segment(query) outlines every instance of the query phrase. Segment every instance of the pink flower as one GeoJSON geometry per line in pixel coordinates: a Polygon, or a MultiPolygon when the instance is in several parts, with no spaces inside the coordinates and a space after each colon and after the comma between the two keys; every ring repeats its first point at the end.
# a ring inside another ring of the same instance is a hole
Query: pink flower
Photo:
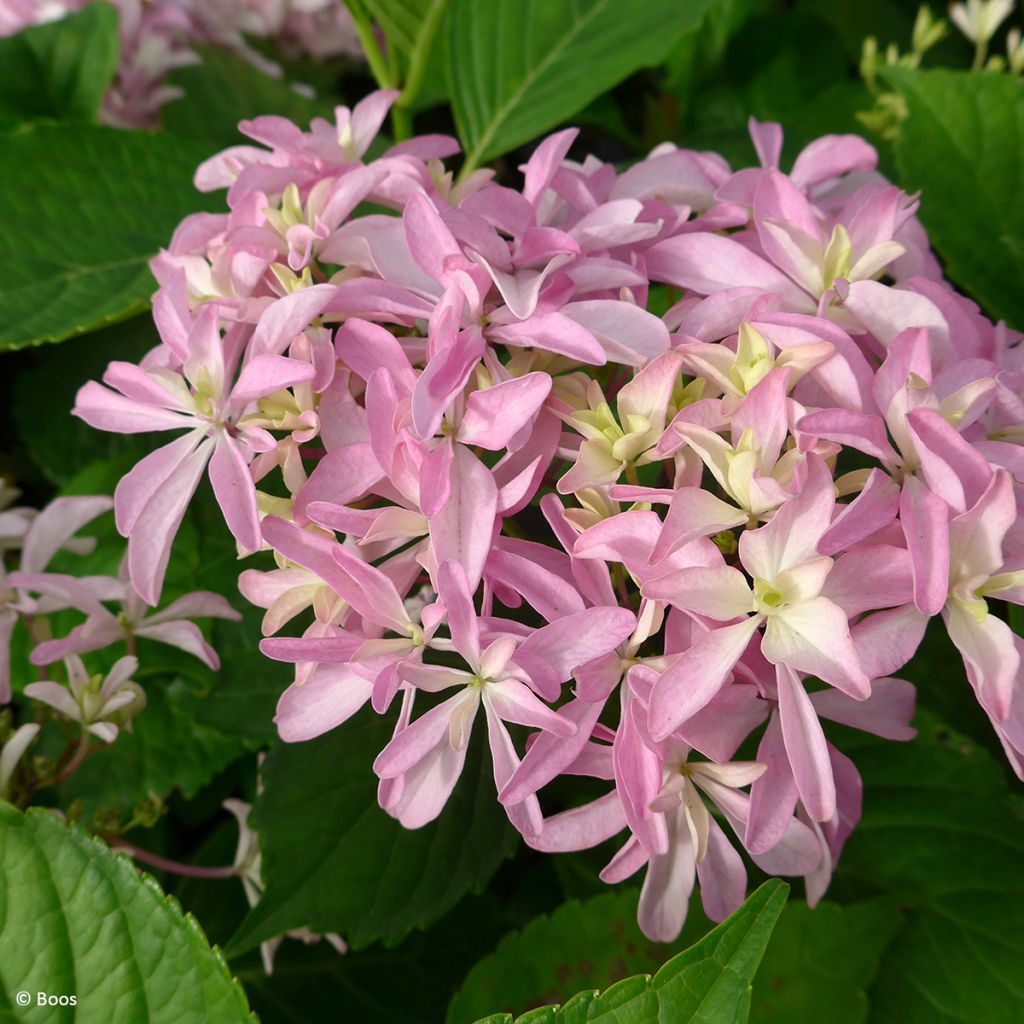
{"type": "MultiPolygon", "coordinates": [[[[275,392],[313,378],[316,370],[310,363],[263,351],[249,359],[235,378],[247,334],[239,324],[222,339],[215,307],[210,306],[201,311],[188,334],[181,373],[155,368],[147,370],[125,363],[112,363],[104,377],[107,388],[90,381],[79,392],[73,412],[92,426],[121,433],[185,430],[185,435],[148,455],[120,483],[114,496],[118,529],[129,538],[128,560],[132,581],[147,604],[157,604],[174,536],[208,463],[211,483],[229,527],[243,549],[253,551],[261,544],[256,494],[247,464],[255,453],[273,446],[275,441],[260,428],[247,428],[239,422],[254,403],[275,392]]],[[[269,350],[276,344],[271,336],[281,333],[288,344],[313,314],[303,306],[302,323],[294,327],[288,317],[291,309],[263,322],[273,328],[253,335],[253,344],[269,350]]],[[[319,301],[314,290],[302,297],[319,301]]]]}

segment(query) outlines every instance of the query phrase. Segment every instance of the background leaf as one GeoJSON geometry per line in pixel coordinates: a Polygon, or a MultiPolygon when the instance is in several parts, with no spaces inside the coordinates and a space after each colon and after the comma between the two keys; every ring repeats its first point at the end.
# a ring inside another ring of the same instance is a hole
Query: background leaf
{"type": "Polygon", "coordinates": [[[866,991],[876,978],[882,956],[901,924],[901,914],[893,899],[882,898],[844,906],[824,901],[811,910],[803,901],[792,901],[784,908],[753,984],[752,1024],[790,1024],[819,1020],[827,1006],[829,1024],[864,1024],[869,1018],[870,1006],[866,991]]]}
{"type": "Polygon", "coordinates": [[[476,166],[546,132],[638,69],[655,65],[664,58],[681,35],[698,27],[710,0],[692,0],[684,5],[672,0],[634,0],[626,7],[617,0],[575,0],[565,3],[550,3],[533,0],[455,0],[450,20],[449,73],[452,101],[468,168],[476,166]]]}
{"type": "MultiPolygon", "coordinates": [[[[604,1024],[635,1024],[658,1021],[687,1024],[744,1024],[748,1019],[752,981],[785,901],[789,886],[775,878],[765,883],[733,914],[693,946],[668,961],[653,977],[642,975],[622,980],[603,992],[580,992],[560,1008],[536,1009],[517,1019],[519,1024],[575,1024],[599,1020],[604,1024]]],[[[510,1014],[493,1014],[477,1024],[512,1024],[510,1014]]]]}
{"type": "Polygon", "coordinates": [[[319,116],[333,122],[334,101],[328,98],[312,97],[297,91],[294,82],[269,76],[238,55],[222,49],[208,47],[197,49],[202,61],[176,70],[169,80],[184,91],[184,95],[168,104],[162,111],[162,125],[168,131],[201,144],[209,155],[223,148],[249,141],[239,134],[239,120],[270,114],[286,117],[307,131],[311,118],[319,116]]]}
{"type": "Polygon", "coordinates": [[[967,289],[993,317],[1007,320],[1012,327],[1024,329],[1024,174],[1024,81],[1013,75],[933,70],[919,71],[887,67],[884,74],[906,99],[910,116],[902,123],[895,151],[901,186],[909,191],[922,190],[920,216],[953,281],[967,289]]]}
{"type": "Polygon", "coordinates": [[[72,1020],[86,1024],[207,1024],[252,1021],[241,987],[233,981],[219,952],[211,949],[197,923],[163,894],[153,879],[139,875],[131,862],[75,828],[62,825],[49,811],[34,810],[24,815],[0,801],[0,1010],[12,1021],[72,1020]],[[73,1009],[18,1008],[15,999],[16,992],[56,994],[77,995],[78,1005],[73,1009]]]}
{"type": "Polygon", "coordinates": [[[117,13],[109,3],[94,3],[63,19],[28,28],[12,36],[0,39],[0,119],[13,123],[43,119],[95,122],[104,96],[116,73],[120,54],[117,13]]]}
{"type": "MultiPolygon", "coordinates": [[[[99,380],[110,362],[117,359],[137,362],[160,341],[151,316],[147,313],[102,330],[68,339],[61,347],[45,346],[28,349],[9,359],[19,359],[10,379],[12,412],[19,439],[34,462],[52,484],[62,486],[89,464],[99,460],[110,462],[121,457],[139,459],[155,446],[152,435],[125,435],[89,428],[70,415],[78,389],[89,380],[99,380]],[[45,400],[46,415],[42,415],[39,408],[45,400]]],[[[111,491],[120,477],[114,477],[107,486],[111,491]]],[[[122,471],[130,470],[132,462],[128,461],[122,471]]]]}
{"type": "Polygon", "coordinates": [[[0,297],[4,315],[0,328],[0,349],[60,340],[145,310],[156,286],[147,265],[186,214],[216,205],[217,201],[194,190],[192,175],[206,152],[185,141],[165,135],[88,126],[37,125],[3,139],[0,148],[0,176],[5,188],[5,215],[0,221],[0,263],[4,268],[0,297]]]}
{"type": "Polygon", "coordinates": [[[377,806],[377,781],[371,769],[373,759],[391,737],[391,723],[367,712],[315,741],[273,746],[263,767],[264,793],[255,807],[252,825],[260,832],[266,893],[233,940],[232,949],[237,953],[281,932],[306,925],[316,932],[339,931],[355,949],[379,939],[394,944],[412,929],[436,920],[467,892],[481,888],[516,844],[515,835],[495,797],[489,758],[482,757],[480,737],[472,744],[463,775],[439,820],[419,830],[407,831],[377,806]]]}
{"type": "MultiPolygon", "coordinates": [[[[636,923],[637,889],[623,888],[607,892],[586,901],[571,900],[548,915],[535,918],[526,927],[505,937],[495,951],[478,962],[467,976],[448,1009],[447,1024],[467,1024],[497,1009],[515,1013],[553,1002],[562,1002],[578,991],[590,987],[603,989],[633,974],[655,971],[673,951],[693,940],[694,935],[668,946],[655,943],[645,937],[636,923]]],[[[697,935],[705,930],[708,922],[698,915],[697,935]]]]}
{"type": "Polygon", "coordinates": [[[905,922],[887,950],[870,996],[872,1024],[911,1024],[944,1021],[966,1024],[1007,1024],[1024,1021],[1024,939],[1024,876],[1019,869],[1024,857],[1024,807],[1008,778],[1008,770],[973,742],[928,716],[921,716],[919,737],[910,743],[884,743],[844,732],[840,746],[858,765],[864,780],[866,813],[844,849],[835,890],[890,891],[904,907],[905,922]]]}

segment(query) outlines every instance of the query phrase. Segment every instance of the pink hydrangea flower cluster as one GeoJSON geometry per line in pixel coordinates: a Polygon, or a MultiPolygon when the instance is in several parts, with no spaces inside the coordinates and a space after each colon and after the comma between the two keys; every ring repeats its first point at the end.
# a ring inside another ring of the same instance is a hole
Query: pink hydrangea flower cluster
{"type": "MultiPolygon", "coordinates": [[[[269,76],[280,77],[282,68],[250,45],[246,38],[273,39],[287,56],[311,55],[320,59],[343,55],[361,60],[362,51],[352,18],[343,0],[110,0],[119,13],[121,57],[117,78],[105,98],[101,117],[105,123],[124,128],[152,128],[157,125],[161,106],[181,95],[181,91],[165,82],[170,71],[197,62],[194,46],[213,45],[234,51],[269,76]]],[[[0,6],[0,38],[31,26],[54,21],[89,5],[95,0],[5,0],[0,6]]]]}
{"type": "Polygon", "coordinates": [[[876,174],[874,149],[853,135],[819,138],[782,172],[780,127],[751,122],[760,166],[734,171],[720,156],[664,145],[624,172],[593,158],[568,160],[573,130],[546,138],[525,165],[520,189],[497,184],[486,170],[455,182],[440,161],[458,150],[453,139],[423,136],[364,160],[394,94],[377,93],[306,132],[275,116],[240,125],[255,144],[231,148],[198,169],[199,188],[228,190],[229,213],[190,216],[152,266],[160,284],[153,309],[163,342],[138,365],[116,363],[79,393],[75,413],[98,429],[174,435],[123,478],[115,497],[132,583],[145,601],[157,601],[175,530],[205,470],[241,553],[272,549],[277,568],[244,570],[239,589],[265,611],[263,653],[296,666],[275,718],[284,741],[305,741],[338,727],[362,709],[393,718],[394,734],[374,762],[381,807],[411,829],[437,818],[458,781],[474,726],[486,728],[498,799],[527,843],[541,851],[578,851],[622,834],[624,842],[601,876],[611,883],[645,870],[638,920],[654,940],[678,935],[696,879],[709,916],[721,920],[743,900],[747,874],[738,847],[766,872],[805,877],[809,901],[819,900],[862,807],[857,767],[825,737],[823,719],[899,741],[912,737],[913,687],[895,675],[915,653],[930,617],[941,615],[1015,771],[1024,777],[1024,701],[1020,643],[991,601],[1024,600],[1018,492],[1024,471],[1021,336],[989,322],[944,280],[908,196],[876,174]],[[594,779],[594,801],[559,807],[544,789],[564,774],[594,779]]]}

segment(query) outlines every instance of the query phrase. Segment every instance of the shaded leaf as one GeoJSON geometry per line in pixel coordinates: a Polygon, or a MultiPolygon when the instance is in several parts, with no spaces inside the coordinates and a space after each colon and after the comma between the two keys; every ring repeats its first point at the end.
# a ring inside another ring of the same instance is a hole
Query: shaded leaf
{"type": "MultiPolygon", "coordinates": [[[[745,1024],[750,1010],[751,984],[787,897],[788,885],[774,878],[755,891],[737,911],[691,947],[668,961],[653,978],[647,975],[627,978],[601,993],[582,991],[561,1007],[539,1008],[518,1018],[517,1024],[578,1024],[595,1020],[607,1024],[637,1024],[660,1021],[676,1024],[745,1024]]],[[[511,1014],[493,1014],[477,1024],[513,1024],[511,1014]]]]}
{"type": "Polygon", "coordinates": [[[202,62],[177,69],[169,80],[183,90],[184,95],[168,104],[162,112],[162,125],[169,131],[202,145],[207,156],[227,146],[249,142],[238,131],[238,121],[264,115],[275,115],[287,118],[306,130],[312,117],[322,117],[333,122],[334,102],[327,98],[311,97],[297,91],[295,83],[268,75],[239,56],[224,49],[210,47],[198,49],[202,62]]]}
{"type": "Polygon", "coordinates": [[[1024,857],[1024,810],[1006,768],[975,743],[929,716],[921,715],[919,738],[908,744],[886,743],[845,733],[841,746],[860,768],[865,786],[865,814],[843,852],[838,881],[854,878],[865,887],[891,891],[905,908],[905,922],[885,955],[871,995],[871,1021],[887,1024],[945,1021],[978,1024],[1024,1021],[1024,976],[1019,968],[1024,956],[1024,877],[1019,870],[1024,857]]]}
{"type": "Polygon", "coordinates": [[[156,286],[147,265],[185,215],[215,203],[195,190],[192,175],[206,151],[183,140],[163,135],[90,126],[39,124],[4,138],[0,151],[0,175],[7,199],[0,225],[0,263],[6,268],[0,286],[0,301],[5,313],[0,329],[0,349],[61,340],[145,310],[156,286]]]}
{"type": "Polygon", "coordinates": [[[917,71],[889,67],[883,72],[905,98],[910,116],[902,123],[895,150],[902,186],[909,191],[922,190],[920,216],[953,281],[964,287],[994,318],[1006,319],[1016,329],[1024,326],[1024,190],[1024,80],[1009,74],[982,74],[941,70],[917,71]]]}
{"type": "Polygon", "coordinates": [[[788,902],[779,920],[753,985],[752,1024],[790,1024],[817,1019],[826,1005],[830,1024],[865,1024],[870,1008],[866,991],[878,973],[881,957],[889,954],[888,947],[901,924],[901,914],[894,902],[885,898],[843,906],[825,901],[811,910],[804,902],[788,902]]]}
{"type": "Polygon", "coordinates": [[[120,54],[117,13],[109,3],[93,3],[82,10],[60,20],[30,27],[12,36],[0,39],[0,118],[14,123],[43,119],[95,122],[104,96],[117,71],[120,54]]]}
{"type": "Polygon", "coordinates": [[[364,711],[360,716],[310,743],[278,744],[271,749],[263,768],[264,791],[254,810],[253,825],[260,832],[266,893],[231,943],[232,955],[285,930],[306,926],[317,933],[339,931],[355,949],[379,939],[394,944],[413,928],[424,927],[447,911],[466,892],[480,889],[515,845],[516,837],[495,797],[489,759],[482,756],[482,736],[475,737],[462,777],[440,818],[421,829],[408,831],[382,811],[376,801],[377,780],[371,769],[373,759],[391,737],[391,722],[364,711]]]}
{"type": "Polygon", "coordinates": [[[671,0],[633,0],[626,9],[616,0],[574,0],[570,3],[547,3],[530,0],[455,0],[450,20],[449,75],[453,107],[468,166],[473,168],[551,129],[638,69],[655,65],[665,58],[680,35],[699,27],[709,0],[680,4],[671,0]]]}

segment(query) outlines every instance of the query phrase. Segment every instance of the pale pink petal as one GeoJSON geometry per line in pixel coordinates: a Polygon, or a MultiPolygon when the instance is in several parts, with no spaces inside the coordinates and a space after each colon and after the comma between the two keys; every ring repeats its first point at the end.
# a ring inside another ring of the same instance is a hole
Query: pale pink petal
{"type": "Polygon", "coordinates": [[[612,650],[627,639],[636,625],[636,618],[632,612],[624,608],[598,607],[570,614],[532,632],[522,644],[519,650],[539,657],[553,668],[561,682],[567,681],[576,668],[612,650]]]}
{"type": "Polygon", "coordinates": [[[244,550],[250,552],[259,550],[261,543],[260,523],[255,486],[245,458],[237,441],[225,431],[220,431],[217,437],[209,467],[210,482],[228,528],[244,550]]]}
{"type": "MultiPolygon", "coordinates": [[[[374,761],[374,770],[381,778],[392,778],[407,772],[439,747],[449,747],[449,724],[453,714],[466,706],[470,700],[478,705],[477,693],[464,690],[432,708],[415,720],[406,728],[395,735],[374,761]]],[[[472,713],[475,718],[475,705],[472,713]]]]}
{"type": "Polygon", "coordinates": [[[144,623],[136,628],[135,635],[172,646],[195,656],[214,671],[220,668],[220,661],[212,647],[207,643],[199,627],[191,622],[180,620],[164,622],[154,625],[144,623]]]}
{"type": "Polygon", "coordinates": [[[839,691],[832,689],[820,690],[809,696],[817,715],[890,740],[905,741],[912,739],[917,731],[910,725],[915,705],[915,687],[905,680],[889,677],[873,678],[871,695],[866,701],[855,701],[839,691]]]}
{"type": "Polygon", "coordinates": [[[748,518],[746,513],[723,501],[708,491],[698,487],[682,487],[675,491],[664,520],[663,528],[650,556],[650,562],[655,565],[690,541],[744,524],[748,518]]]}
{"type": "Polygon", "coordinates": [[[437,586],[439,599],[444,604],[451,638],[455,648],[475,671],[479,668],[481,655],[479,624],[473,602],[473,593],[463,566],[458,561],[446,560],[438,568],[437,586]]]}
{"type": "Polygon", "coordinates": [[[246,362],[231,392],[230,401],[233,408],[241,411],[249,404],[277,391],[289,388],[301,383],[312,380],[316,372],[315,368],[311,363],[274,354],[262,354],[254,357],[246,362]]]}
{"type": "Polygon", "coordinates": [[[787,667],[780,667],[777,674],[781,726],[787,752],[801,799],[811,817],[818,821],[827,821],[834,815],[836,798],[834,782],[825,737],[813,705],[797,675],[787,667]]]}
{"type": "Polygon", "coordinates": [[[989,613],[980,622],[952,600],[942,612],[951,639],[961,654],[982,705],[998,722],[1008,717],[1021,658],[1014,642],[1014,633],[1006,623],[989,613]]]}
{"type": "Polygon", "coordinates": [[[323,312],[330,301],[336,297],[334,285],[319,284],[300,289],[271,303],[262,313],[250,343],[252,355],[280,354],[309,326],[312,320],[323,312]]]}
{"type": "Polygon", "coordinates": [[[688,827],[674,820],[668,853],[652,856],[649,862],[638,905],[637,919],[643,933],[653,941],[670,942],[677,938],[684,924],[695,879],[695,855],[688,827]]]}
{"type": "Polygon", "coordinates": [[[480,580],[491,549],[497,511],[497,487],[491,472],[467,447],[456,443],[450,473],[450,493],[443,507],[429,521],[430,540],[435,560],[440,564],[450,560],[458,562],[465,571],[470,592],[474,591],[480,580]]]}
{"type": "Polygon", "coordinates": [[[723,566],[716,568],[691,567],[677,570],[643,585],[642,593],[647,598],[665,601],[678,608],[725,622],[754,611],[753,593],[743,574],[733,567],[723,566]]]}
{"type": "Polygon", "coordinates": [[[653,280],[706,295],[738,286],[754,287],[782,296],[788,308],[798,312],[815,313],[815,304],[807,294],[774,266],[738,242],[718,235],[702,233],[692,233],[676,236],[651,247],[644,256],[646,270],[653,280]]]}
{"type": "Polygon", "coordinates": [[[28,573],[38,573],[44,570],[55,553],[83,526],[111,508],[113,504],[112,498],[105,496],[59,498],[53,501],[36,516],[25,536],[20,559],[20,571],[28,573]]]}
{"type": "Polygon", "coordinates": [[[128,562],[132,583],[143,600],[154,606],[158,603],[174,537],[211,456],[214,443],[212,439],[207,439],[181,461],[167,476],[139,513],[132,527],[128,545],[128,562]]]}
{"type": "Polygon", "coordinates": [[[126,536],[131,533],[137,520],[154,494],[163,487],[168,479],[188,458],[200,443],[204,432],[197,430],[189,433],[152,452],[135,465],[119,482],[115,490],[115,519],[118,531],[126,536]]]}
{"type": "Polygon", "coordinates": [[[697,874],[700,884],[702,905],[709,918],[714,921],[722,921],[740,907],[745,897],[747,878],[742,859],[713,817],[709,822],[709,827],[705,857],[697,866],[697,874]]]}
{"type": "Polygon", "coordinates": [[[946,503],[914,475],[904,478],[900,501],[900,519],[913,565],[914,602],[918,610],[929,616],[937,614],[946,601],[949,579],[949,522],[950,510],[946,503]]]}
{"type": "Polygon", "coordinates": [[[781,840],[793,815],[799,795],[783,736],[779,714],[774,712],[761,739],[757,752],[757,761],[765,765],[767,770],[751,785],[748,813],[742,838],[745,848],[753,854],[763,853],[781,840]]]}
{"type": "Polygon", "coordinates": [[[675,661],[658,680],[651,695],[649,724],[651,735],[656,739],[663,739],[710,701],[726,682],[732,670],[753,636],[761,620],[761,616],[751,616],[741,622],[709,631],[675,661]]]}
{"type": "Polygon", "coordinates": [[[96,429],[122,433],[138,433],[190,428],[195,426],[196,421],[193,416],[138,401],[114,392],[91,380],[78,391],[72,414],[77,416],[96,429]]]}
{"type": "MultiPolygon", "coordinates": [[[[605,841],[623,830],[626,826],[626,820],[617,792],[614,790],[589,803],[559,813],[545,819],[541,835],[527,837],[528,846],[540,851],[552,853],[571,852],[591,848],[605,841]]],[[[636,844],[643,856],[643,848],[636,844]]],[[[511,779],[507,789],[514,783],[511,779]]],[[[642,865],[637,864],[635,871],[642,865]]]]}
{"type": "Polygon", "coordinates": [[[668,330],[661,319],[630,302],[600,299],[569,303],[562,307],[562,314],[581,325],[595,337],[602,346],[608,360],[633,366],[641,366],[666,352],[670,345],[668,330]]]}
{"type": "Polygon", "coordinates": [[[861,668],[850,634],[847,616],[839,607],[822,596],[785,608],[769,617],[761,647],[762,654],[775,665],[787,665],[795,670],[816,676],[856,698],[866,698],[870,692],[870,681],[861,668]]]}
{"type": "Polygon", "coordinates": [[[466,445],[477,445],[495,451],[505,448],[516,433],[532,419],[551,391],[551,377],[545,373],[535,372],[497,384],[487,389],[475,391],[469,396],[458,432],[458,439],[466,445]]]}
{"type": "MultiPolygon", "coordinates": [[[[562,773],[574,762],[588,741],[603,707],[603,702],[593,703],[575,699],[559,708],[559,714],[576,725],[576,733],[568,739],[550,732],[540,732],[529,747],[519,766],[499,793],[499,801],[504,804],[516,804],[537,791],[562,773]]],[[[614,802],[621,817],[621,809],[616,795],[614,802]]],[[[623,816],[619,828],[624,827],[625,821],[623,816]]]]}
{"type": "Polygon", "coordinates": [[[345,722],[371,699],[372,683],[346,666],[321,666],[301,685],[293,683],[282,695],[278,703],[274,719],[280,736],[286,742],[299,742],[315,738],[345,722]]]}
{"type": "Polygon", "coordinates": [[[533,694],[527,686],[517,680],[511,678],[486,684],[483,701],[498,717],[504,721],[547,731],[563,737],[571,737],[577,732],[575,723],[549,708],[533,694]]]}
{"type": "MultiPolygon", "coordinates": [[[[500,791],[512,776],[520,763],[510,736],[501,719],[485,697],[484,703],[487,722],[489,747],[491,752],[493,773],[496,789],[500,791]]],[[[537,797],[530,795],[518,804],[506,804],[505,809],[512,824],[525,836],[537,836],[541,834],[544,824],[537,797]]]]}

